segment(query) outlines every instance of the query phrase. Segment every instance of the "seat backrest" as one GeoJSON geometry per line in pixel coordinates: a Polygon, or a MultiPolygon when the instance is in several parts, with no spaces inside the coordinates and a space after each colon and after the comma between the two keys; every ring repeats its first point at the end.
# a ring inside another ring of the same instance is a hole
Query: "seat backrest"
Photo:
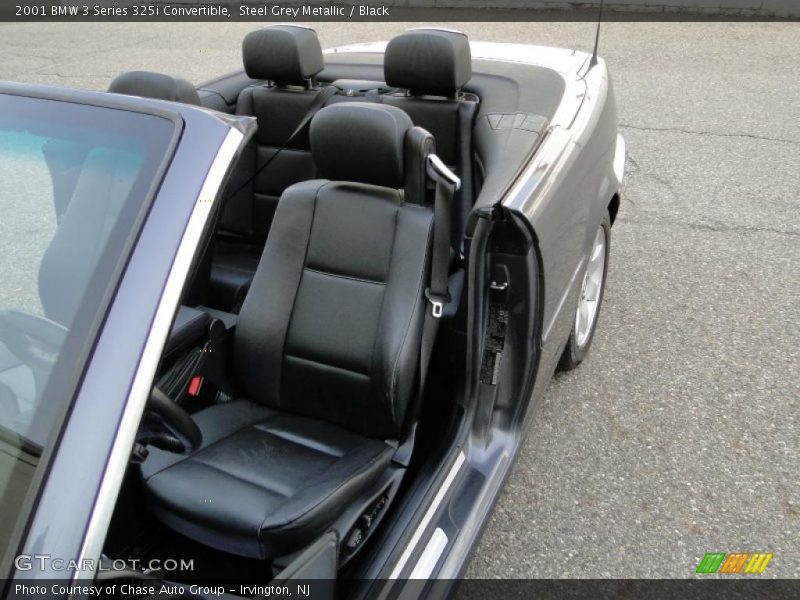
{"type": "Polygon", "coordinates": [[[478,97],[462,92],[472,75],[470,46],[466,35],[458,31],[439,29],[413,29],[397,36],[388,43],[384,56],[384,75],[387,84],[402,91],[383,96],[384,103],[399,107],[408,113],[414,123],[429,131],[435,138],[437,155],[461,177],[462,185],[456,195],[452,218],[454,247],[459,248],[466,225],[466,221],[474,201],[472,167],[472,130],[478,106],[478,97]]]}
{"type": "Polygon", "coordinates": [[[297,135],[263,172],[256,174],[257,167],[263,164],[284,145],[309,110],[320,88],[315,85],[314,78],[324,67],[322,51],[315,30],[306,27],[291,25],[275,25],[251,32],[244,38],[242,51],[245,71],[250,78],[266,82],[243,89],[238,98],[235,113],[257,117],[258,129],[253,140],[244,153],[228,187],[233,196],[227,198],[221,221],[222,228],[229,232],[258,240],[266,238],[281,193],[292,184],[313,178],[315,174],[314,162],[311,156],[307,130],[297,135]]]}
{"type": "Polygon", "coordinates": [[[252,285],[241,310],[234,347],[237,380],[244,394],[268,406],[332,422],[367,436],[386,439],[399,437],[408,406],[416,390],[420,343],[424,312],[424,292],[428,279],[433,218],[432,208],[405,201],[404,183],[407,169],[417,170],[431,144],[419,142],[420,131],[403,111],[377,103],[338,103],[321,110],[310,123],[311,146],[317,168],[325,178],[292,185],[283,194],[252,285]],[[409,147],[419,148],[415,155],[409,147]]]}

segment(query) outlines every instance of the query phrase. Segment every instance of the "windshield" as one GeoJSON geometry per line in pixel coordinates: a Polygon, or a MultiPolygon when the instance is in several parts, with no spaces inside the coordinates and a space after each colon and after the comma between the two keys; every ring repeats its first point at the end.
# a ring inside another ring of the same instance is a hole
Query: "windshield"
{"type": "Polygon", "coordinates": [[[105,306],[114,289],[129,244],[159,169],[167,156],[175,125],[167,119],[121,110],[0,94],[0,276],[4,285],[0,286],[0,515],[0,555],[18,521],[43,451],[56,432],[74,393],[105,306]]]}

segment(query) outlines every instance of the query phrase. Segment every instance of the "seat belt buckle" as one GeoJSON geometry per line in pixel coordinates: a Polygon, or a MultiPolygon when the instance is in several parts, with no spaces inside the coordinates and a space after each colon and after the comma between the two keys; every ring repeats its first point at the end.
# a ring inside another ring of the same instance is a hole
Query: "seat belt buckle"
{"type": "Polygon", "coordinates": [[[445,305],[451,302],[451,297],[448,291],[445,295],[434,294],[429,288],[426,288],[425,292],[425,296],[432,306],[432,316],[437,319],[443,315],[443,310],[445,305]]]}
{"type": "Polygon", "coordinates": [[[187,394],[192,397],[199,397],[204,381],[204,377],[198,375],[194,375],[190,380],[187,387],[187,394]]]}

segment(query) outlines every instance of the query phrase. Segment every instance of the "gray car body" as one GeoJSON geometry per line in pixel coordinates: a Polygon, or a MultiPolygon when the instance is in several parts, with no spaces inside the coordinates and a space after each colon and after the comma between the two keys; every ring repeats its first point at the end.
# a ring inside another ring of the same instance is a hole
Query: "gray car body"
{"type": "MultiPolygon", "coordinates": [[[[531,285],[532,328],[528,363],[520,373],[521,382],[508,404],[515,406],[513,418],[493,424],[489,443],[467,418],[455,441],[425,487],[414,491],[417,501],[399,511],[362,576],[375,581],[356,591],[371,595],[386,595],[394,585],[415,585],[414,594],[443,593],[462,572],[506,478],[532,413],[529,407],[541,397],[551,377],[571,329],[582,274],[596,230],[609,209],[614,215],[622,180],[624,143],[617,132],[617,117],[608,73],[604,61],[591,68],[589,55],[570,51],[506,44],[473,44],[473,54],[491,60],[537,64],[557,71],[566,81],[564,97],[539,146],[495,203],[503,206],[532,240],[531,285]],[[436,580],[424,584],[407,578],[436,580]]],[[[0,93],[33,96],[157,114],[174,120],[181,134],[108,311],[58,441],[50,455],[45,455],[41,491],[26,529],[18,531],[21,553],[95,559],[99,556],[155,370],[195,252],[228,167],[256,127],[253,120],[177,104],[146,99],[44,87],[1,84],[0,93]]],[[[13,579],[64,579],[65,573],[35,570],[13,572],[13,579]]],[[[350,52],[381,52],[382,45],[362,45],[339,50],[350,52]]],[[[68,574],[76,579],[92,579],[91,570],[68,574]]]]}

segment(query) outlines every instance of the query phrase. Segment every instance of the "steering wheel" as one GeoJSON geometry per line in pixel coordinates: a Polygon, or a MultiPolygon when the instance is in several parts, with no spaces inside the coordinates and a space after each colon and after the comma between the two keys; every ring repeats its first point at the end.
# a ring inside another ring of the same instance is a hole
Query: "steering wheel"
{"type": "MultiPolygon", "coordinates": [[[[20,361],[32,370],[37,391],[43,388],[56,361],[68,333],[68,328],[50,320],[14,310],[0,311],[0,340],[20,361]]],[[[170,452],[188,454],[197,449],[202,444],[202,434],[190,415],[156,386],[153,387],[146,409],[146,415],[137,440],[144,445],[151,445],[170,452]]]]}
{"type": "Polygon", "coordinates": [[[194,421],[187,411],[171,400],[158,386],[153,386],[146,408],[145,418],[137,439],[142,445],[151,445],[169,452],[181,454],[189,454],[199,448],[202,442],[202,434],[194,421]]]}

